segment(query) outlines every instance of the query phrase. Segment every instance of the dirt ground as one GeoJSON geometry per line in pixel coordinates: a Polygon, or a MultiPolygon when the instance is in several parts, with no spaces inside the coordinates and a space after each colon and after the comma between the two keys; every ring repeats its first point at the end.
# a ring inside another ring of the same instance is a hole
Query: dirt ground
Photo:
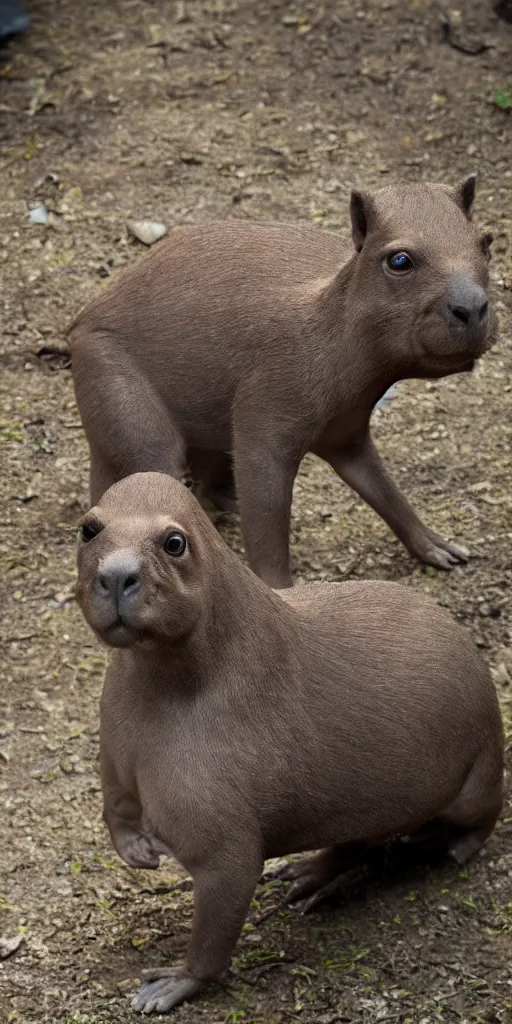
{"type": "MultiPolygon", "coordinates": [[[[471,547],[472,561],[449,575],[415,566],[384,525],[320,463],[308,458],[297,482],[292,526],[295,573],[305,578],[384,577],[430,592],[468,626],[495,674],[509,735],[512,731],[511,567],[512,113],[512,28],[496,20],[489,0],[467,0],[452,15],[453,41],[479,53],[464,53],[442,38],[441,7],[426,0],[324,0],[323,4],[240,0],[89,0],[33,0],[31,32],[11,45],[0,70],[0,194],[3,327],[0,356],[2,667],[0,687],[0,786],[3,809],[0,858],[0,1022],[122,1024],[135,1018],[129,1003],[142,967],[181,956],[190,932],[192,893],[174,888],[183,872],[170,861],[157,873],[130,871],[113,853],[102,821],[98,773],[98,702],[105,660],[73,602],[75,522],[87,505],[87,452],[75,405],[63,331],[77,309],[142,252],[125,227],[130,217],[178,223],[229,217],[302,220],[347,232],[347,201],[353,184],[374,187],[396,178],[455,181],[476,167],[481,173],[476,212],[481,227],[494,232],[493,290],[501,321],[502,340],[474,374],[437,383],[407,382],[391,405],[375,418],[380,447],[394,475],[428,523],[471,547]],[[50,224],[30,224],[29,209],[45,202],[50,224]]],[[[270,882],[260,887],[225,986],[175,1013],[179,1021],[242,1024],[285,1022],[512,1022],[512,816],[509,808],[488,846],[466,872],[438,863],[375,865],[365,885],[341,903],[309,915],[278,909],[285,886],[270,882]]],[[[236,522],[223,527],[230,542],[241,547],[236,522]]]]}

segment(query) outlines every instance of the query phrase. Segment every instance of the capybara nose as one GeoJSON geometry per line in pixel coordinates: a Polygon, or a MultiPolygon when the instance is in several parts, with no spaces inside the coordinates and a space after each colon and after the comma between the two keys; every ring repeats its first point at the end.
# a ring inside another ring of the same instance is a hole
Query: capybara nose
{"type": "Polygon", "coordinates": [[[485,290],[469,278],[460,276],[453,281],[448,294],[447,309],[447,316],[450,326],[459,333],[479,331],[486,326],[488,307],[488,302],[485,290]]]}
{"type": "Polygon", "coordinates": [[[103,560],[99,567],[95,584],[95,590],[98,597],[112,601],[120,608],[125,601],[134,597],[140,589],[140,564],[136,555],[130,551],[122,551],[114,553],[103,560]]]}

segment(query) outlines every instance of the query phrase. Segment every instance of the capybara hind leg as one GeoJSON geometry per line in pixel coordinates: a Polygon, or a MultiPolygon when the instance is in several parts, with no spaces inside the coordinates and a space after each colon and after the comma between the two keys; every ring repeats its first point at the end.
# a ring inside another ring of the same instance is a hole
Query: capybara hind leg
{"type": "Polygon", "coordinates": [[[156,390],[120,347],[112,358],[110,339],[99,334],[91,336],[71,335],[72,367],[78,407],[91,451],[91,501],[96,504],[106,488],[116,481],[136,472],[153,471],[167,473],[180,480],[186,470],[186,447],[180,432],[172,420],[172,416],[156,390]]]}
{"type": "Polygon", "coordinates": [[[470,830],[452,839],[449,846],[449,856],[460,866],[466,864],[482,847],[493,831],[496,823],[497,817],[493,817],[493,819],[486,825],[478,829],[470,830]]]}
{"type": "Polygon", "coordinates": [[[237,515],[239,511],[233,465],[230,457],[223,455],[219,457],[217,473],[213,481],[209,494],[210,499],[213,503],[220,511],[227,512],[237,515]]]}
{"type": "Polygon", "coordinates": [[[194,451],[190,455],[190,463],[192,476],[199,484],[199,490],[197,496],[200,501],[209,501],[220,511],[238,514],[238,504],[232,459],[228,454],[221,452],[194,451]]]}
{"type": "Polygon", "coordinates": [[[450,856],[459,864],[464,864],[479,851],[492,832],[502,808],[505,786],[505,778],[502,768],[498,768],[494,762],[477,762],[474,766],[456,799],[439,817],[455,830],[449,846],[450,856]]]}
{"type": "Polygon", "coordinates": [[[292,904],[304,899],[308,899],[308,909],[331,898],[345,888],[353,881],[353,869],[358,867],[364,859],[366,848],[361,844],[338,845],[323,851],[310,859],[292,862],[276,872],[276,876],[284,880],[290,880],[292,883],[286,895],[286,903],[292,904]]]}

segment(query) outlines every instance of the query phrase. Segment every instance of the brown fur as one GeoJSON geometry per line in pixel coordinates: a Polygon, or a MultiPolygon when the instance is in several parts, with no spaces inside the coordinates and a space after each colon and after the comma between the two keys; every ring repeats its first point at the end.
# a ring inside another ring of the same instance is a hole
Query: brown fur
{"type": "Polygon", "coordinates": [[[160,853],[172,852],[194,878],[195,917],[186,966],[157,969],[134,1002],[135,1009],[165,1011],[220,975],[229,962],[265,858],[324,847],[328,850],[307,865],[301,895],[319,887],[359,859],[364,850],[392,835],[413,833],[432,821],[448,827],[454,857],[462,863],[481,846],[494,827],[503,798],[503,738],[497,699],[490,675],[465,631],[431,601],[407,587],[381,582],[300,585],[278,595],[252,574],[226,546],[191,492],[167,475],[135,474],[114,485],[84,520],[98,535],[79,546],[77,598],[92,629],[113,647],[101,702],[101,761],[105,815],[115,849],[132,867],[157,867],[160,853]],[[176,558],[164,551],[164,538],[177,529],[188,539],[186,553],[176,558]]]}
{"type": "Polygon", "coordinates": [[[439,377],[466,369],[496,341],[495,315],[485,312],[467,325],[448,307],[486,299],[489,237],[480,240],[468,217],[475,189],[473,176],[456,191],[440,185],[416,184],[387,187],[374,194],[353,193],[351,207],[355,253],[335,235],[310,227],[235,221],[181,228],[87,307],[69,330],[77,400],[91,451],[91,499],[94,503],[114,481],[136,471],[159,470],[181,479],[189,465],[204,494],[222,509],[239,510],[247,556],[252,569],[274,588],[290,586],[289,525],[293,483],[302,458],[309,450],[322,458],[383,517],[414,557],[445,569],[466,558],[468,552],[446,541],[423,525],[388,475],[371,440],[369,422],[373,407],[392,382],[409,377],[439,377]],[[384,254],[405,248],[416,262],[413,273],[397,276],[383,268],[384,254]]]}

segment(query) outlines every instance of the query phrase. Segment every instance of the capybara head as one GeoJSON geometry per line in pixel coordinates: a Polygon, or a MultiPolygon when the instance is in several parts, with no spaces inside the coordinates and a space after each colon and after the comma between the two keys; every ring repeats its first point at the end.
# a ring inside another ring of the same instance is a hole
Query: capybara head
{"type": "Polygon", "coordinates": [[[388,352],[396,359],[402,357],[414,376],[435,377],[472,368],[474,360],[487,351],[497,340],[497,320],[488,303],[489,264],[492,235],[479,236],[470,218],[475,191],[476,175],[471,175],[456,189],[445,185],[422,183],[386,187],[374,193],[354,191],[351,198],[352,239],[358,254],[353,282],[355,316],[366,321],[372,334],[383,347],[384,361],[388,352]]]}
{"type": "Polygon", "coordinates": [[[114,647],[128,647],[136,644],[160,642],[179,643],[194,628],[206,603],[204,592],[208,564],[211,559],[217,535],[196,499],[186,487],[169,476],[158,473],[138,473],[121,480],[108,489],[99,502],[82,519],[77,560],[78,564],[77,600],[90,626],[103,641],[114,647]],[[213,544],[204,544],[203,536],[212,528],[213,544]]]}

